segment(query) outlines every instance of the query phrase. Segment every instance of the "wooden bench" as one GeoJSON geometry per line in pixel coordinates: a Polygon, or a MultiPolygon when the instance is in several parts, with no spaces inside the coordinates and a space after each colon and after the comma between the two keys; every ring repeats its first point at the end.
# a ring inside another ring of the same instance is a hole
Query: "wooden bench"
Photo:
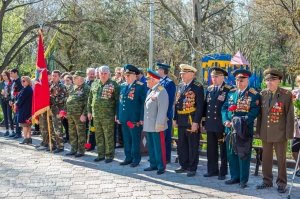
{"type": "MultiPolygon", "coordinates": [[[[254,149],[256,154],[256,163],[254,175],[257,176],[259,171],[259,166],[261,165],[263,149],[262,150],[262,146],[254,145],[253,144],[252,149],[254,149]]],[[[200,136],[200,146],[202,146],[202,144],[207,144],[207,140],[204,140],[202,136],[200,136]]],[[[178,146],[178,137],[172,137],[172,141],[174,141],[178,146]]],[[[175,159],[175,163],[178,163],[178,155],[175,159]]],[[[255,136],[254,139],[257,139],[255,136]]],[[[202,132],[201,134],[203,134],[202,132]]]]}

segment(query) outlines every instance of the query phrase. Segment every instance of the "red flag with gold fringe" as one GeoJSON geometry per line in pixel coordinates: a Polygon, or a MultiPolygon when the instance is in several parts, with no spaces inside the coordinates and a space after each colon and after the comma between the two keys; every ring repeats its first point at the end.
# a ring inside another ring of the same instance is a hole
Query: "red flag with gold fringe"
{"type": "Polygon", "coordinates": [[[38,46],[37,53],[36,70],[36,74],[34,84],[33,94],[32,109],[32,120],[36,120],[38,116],[48,110],[49,110],[50,102],[50,95],[49,84],[48,79],[47,66],[44,54],[44,49],[42,32],[40,31],[39,30],[38,46]]]}

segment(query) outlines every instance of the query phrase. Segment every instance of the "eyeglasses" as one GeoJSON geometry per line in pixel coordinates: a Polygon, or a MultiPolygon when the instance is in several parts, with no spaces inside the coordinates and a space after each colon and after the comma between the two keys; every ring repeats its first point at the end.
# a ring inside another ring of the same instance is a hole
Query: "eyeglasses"
{"type": "Polygon", "coordinates": [[[236,82],[244,82],[244,79],[236,79],[236,82]]]}
{"type": "Polygon", "coordinates": [[[107,75],[109,73],[100,73],[100,75],[107,75]]]}

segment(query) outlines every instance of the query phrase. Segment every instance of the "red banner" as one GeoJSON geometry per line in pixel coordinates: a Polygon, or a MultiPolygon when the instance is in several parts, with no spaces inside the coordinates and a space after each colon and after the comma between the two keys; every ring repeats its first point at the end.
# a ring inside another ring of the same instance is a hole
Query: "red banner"
{"type": "Polygon", "coordinates": [[[36,75],[35,80],[33,84],[34,85],[33,90],[32,112],[32,118],[33,120],[37,119],[37,116],[43,113],[49,109],[50,101],[50,95],[49,84],[48,79],[47,66],[44,54],[44,49],[42,33],[40,32],[39,36],[37,53],[36,70],[36,75]]]}

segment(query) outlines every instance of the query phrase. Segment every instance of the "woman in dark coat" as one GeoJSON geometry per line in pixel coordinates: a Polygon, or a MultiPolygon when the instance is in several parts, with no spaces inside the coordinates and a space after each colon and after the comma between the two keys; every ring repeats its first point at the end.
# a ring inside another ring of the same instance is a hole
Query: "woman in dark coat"
{"type": "Polygon", "coordinates": [[[21,79],[22,84],[23,88],[18,95],[15,103],[15,107],[18,111],[18,116],[17,121],[23,129],[24,140],[19,144],[32,144],[31,133],[31,120],[32,106],[32,102],[33,90],[31,86],[32,84],[31,79],[27,76],[23,76],[21,79]]]}

